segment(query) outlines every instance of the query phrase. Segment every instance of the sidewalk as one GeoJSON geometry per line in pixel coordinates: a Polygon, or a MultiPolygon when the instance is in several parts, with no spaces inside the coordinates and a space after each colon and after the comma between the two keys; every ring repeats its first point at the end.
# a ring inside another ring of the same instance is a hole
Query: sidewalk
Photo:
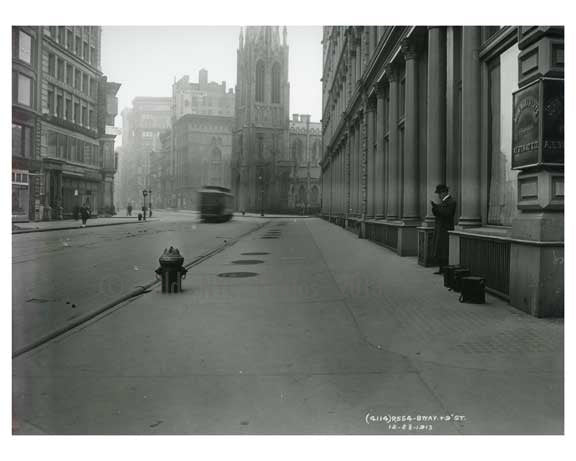
{"type": "Polygon", "coordinates": [[[457,434],[563,434],[563,322],[533,318],[488,295],[487,305],[460,304],[457,295],[447,291],[434,271],[417,265],[414,258],[404,258],[338,227],[316,218],[277,220],[188,272],[182,294],[162,295],[158,289],[127,304],[107,316],[14,363],[14,388],[23,390],[14,397],[17,419],[52,434],[457,434]],[[419,415],[438,419],[409,429],[407,420],[393,426],[383,421],[390,416],[415,418],[419,415]],[[48,385],[50,397],[39,397],[48,385]],[[33,409],[22,403],[32,399],[33,409]]]}
{"type": "MultiPolygon", "coordinates": [[[[68,220],[46,221],[35,222],[17,223],[12,223],[12,233],[15,234],[35,232],[39,232],[74,229],[78,229],[82,228],[82,221],[80,220],[68,220]]],[[[96,227],[116,225],[135,223],[139,223],[137,216],[132,217],[122,216],[116,217],[96,218],[88,219],[86,227],[96,227]]],[[[147,218],[147,221],[156,221],[158,218],[147,218]]]]}

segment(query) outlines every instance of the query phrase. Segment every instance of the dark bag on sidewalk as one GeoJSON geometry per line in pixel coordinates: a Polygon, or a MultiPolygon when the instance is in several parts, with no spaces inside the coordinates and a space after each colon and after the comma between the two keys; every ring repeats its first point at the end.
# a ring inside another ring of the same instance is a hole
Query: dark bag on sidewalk
{"type": "Polygon", "coordinates": [[[482,277],[467,276],[469,277],[462,277],[460,281],[461,285],[461,291],[460,302],[472,303],[481,304],[485,304],[485,279],[482,277]]]}
{"type": "Polygon", "coordinates": [[[454,291],[456,292],[460,292],[461,290],[461,281],[463,277],[467,277],[471,275],[471,273],[469,269],[464,268],[460,268],[453,271],[453,277],[451,282],[452,282],[451,286],[449,288],[454,291]]]}
{"type": "Polygon", "coordinates": [[[449,266],[444,266],[440,267],[440,271],[443,275],[444,279],[444,286],[448,288],[451,288],[453,284],[453,275],[455,270],[464,268],[460,265],[447,265],[449,266]]]}

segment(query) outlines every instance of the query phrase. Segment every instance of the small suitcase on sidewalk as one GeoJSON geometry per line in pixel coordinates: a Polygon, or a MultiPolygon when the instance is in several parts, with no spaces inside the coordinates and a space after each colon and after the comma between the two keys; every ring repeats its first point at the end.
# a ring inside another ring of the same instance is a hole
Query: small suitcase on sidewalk
{"type": "Polygon", "coordinates": [[[461,281],[463,277],[467,277],[471,275],[470,269],[462,268],[461,269],[457,269],[453,271],[453,275],[452,284],[450,287],[453,291],[458,292],[462,291],[461,290],[461,281]]]}
{"type": "Polygon", "coordinates": [[[482,277],[468,276],[466,277],[462,277],[460,281],[461,285],[461,291],[460,302],[472,303],[481,304],[485,304],[485,279],[482,277]]]}
{"type": "Polygon", "coordinates": [[[464,267],[460,265],[449,265],[447,266],[442,266],[440,269],[443,275],[444,279],[444,286],[448,288],[451,288],[452,284],[454,270],[461,269],[464,267]]]}

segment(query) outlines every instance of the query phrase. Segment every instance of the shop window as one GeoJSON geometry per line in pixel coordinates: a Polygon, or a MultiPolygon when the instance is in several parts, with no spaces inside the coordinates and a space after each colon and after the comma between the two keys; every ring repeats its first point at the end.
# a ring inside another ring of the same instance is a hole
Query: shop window
{"type": "Polygon", "coordinates": [[[517,202],[517,171],[511,169],[511,161],[513,92],[518,89],[518,60],[519,48],[515,45],[502,53],[495,61],[490,63],[488,83],[489,157],[488,217],[487,222],[493,225],[511,226],[513,219],[518,215],[517,202]]]}
{"type": "Polygon", "coordinates": [[[27,106],[31,106],[32,96],[32,80],[28,77],[22,74],[18,74],[18,79],[17,102],[20,104],[27,106]]]}
{"type": "Polygon", "coordinates": [[[18,58],[21,60],[29,64],[31,63],[32,51],[32,40],[31,36],[26,33],[22,31],[19,31],[19,37],[18,58]]]}

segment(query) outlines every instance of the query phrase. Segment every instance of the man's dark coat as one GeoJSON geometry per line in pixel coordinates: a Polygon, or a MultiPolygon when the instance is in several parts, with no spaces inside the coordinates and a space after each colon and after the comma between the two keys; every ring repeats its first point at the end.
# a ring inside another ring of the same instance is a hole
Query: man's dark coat
{"type": "Polygon", "coordinates": [[[433,242],[434,254],[439,265],[448,265],[449,243],[449,236],[448,231],[454,229],[454,217],[456,209],[456,202],[450,195],[438,204],[433,204],[432,211],[435,217],[435,229],[433,242]]]}

